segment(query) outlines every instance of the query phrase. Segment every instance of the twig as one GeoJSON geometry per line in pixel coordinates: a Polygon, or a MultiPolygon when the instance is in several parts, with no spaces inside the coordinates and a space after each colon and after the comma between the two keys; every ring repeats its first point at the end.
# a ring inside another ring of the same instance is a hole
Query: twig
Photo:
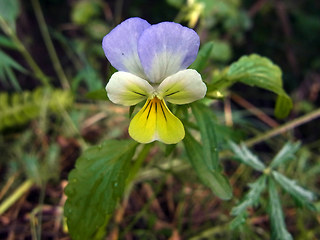
{"type": "Polygon", "coordinates": [[[313,111],[301,117],[295,119],[290,122],[287,123],[264,133],[246,141],[245,140],[245,144],[249,147],[268,139],[280,134],[281,134],[289,130],[301,125],[317,118],[320,117],[320,108],[318,109],[313,111]]]}
{"type": "Polygon", "coordinates": [[[258,0],[260,1],[255,1],[255,2],[251,8],[249,9],[248,14],[251,18],[255,16],[257,12],[259,12],[260,9],[265,5],[268,0],[258,0]]]}
{"type": "Polygon", "coordinates": [[[224,103],[224,108],[225,118],[225,122],[227,126],[231,127],[233,126],[232,113],[230,100],[229,98],[225,98],[224,103]]]}
{"type": "Polygon", "coordinates": [[[262,111],[243,98],[236,94],[233,93],[229,96],[231,96],[231,100],[232,99],[240,105],[245,108],[254,115],[262,121],[271,127],[278,127],[279,125],[276,121],[271,118],[262,111]]]}

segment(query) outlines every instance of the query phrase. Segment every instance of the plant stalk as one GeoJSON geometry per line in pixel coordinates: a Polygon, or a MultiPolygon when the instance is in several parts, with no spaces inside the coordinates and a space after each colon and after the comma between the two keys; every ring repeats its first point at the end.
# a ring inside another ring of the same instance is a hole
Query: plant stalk
{"type": "Polygon", "coordinates": [[[67,78],[64,72],[52,42],[43,14],[41,7],[38,0],[31,0],[40,29],[43,38],[48,51],[48,53],[58,77],[59,77],[61,84],[64,89],[70,89],[70,86],[67,78]]]}
{"type": "Polygon", "coordinates": [[[7,198],[0,204],[0,215],[1,215],[9,208],[18,200],[19,200],[22,195],[24,194],[33,186],[34,182],[33,180],[29,179],[24,182],[7,198]]]}
{"type": "Polygon", "coordinates": [[[296,127],[306,123],[320,117],[320,108],[319,108],[305,115],[295,119],[287,123],[273,129],[262,134],[252,138],[247,141],[245,141],[245,144],[249,147],[268,139],[285,132],[296,127]]]}
{"type": "Polygon", "coordinates": [[[36,78],[40,80],[42,84],[48,86],[49,84],[49,77],[45,75],[35,61],[26,48],[17,36],[13,29],[9,26],[5,20],[0,15],[0,25],[3,30],[11,39],[15,44],[16,45],[18,50],[22,55],[32,70],[35,75],[36,78]]]}

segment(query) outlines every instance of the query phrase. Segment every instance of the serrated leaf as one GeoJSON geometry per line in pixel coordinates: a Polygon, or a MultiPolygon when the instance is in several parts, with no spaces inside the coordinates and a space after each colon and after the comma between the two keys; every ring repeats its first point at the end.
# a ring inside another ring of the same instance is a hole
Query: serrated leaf
{"type": "Polygon", "coordinates": [[[191,108],[194,115],[197,121],[199,129],[201,134],[201,138],[203,146],[203,151],[204,161],[209,169],[212,170],[217,170],[219,165],[217,139],[216,141],[215,128],[215,122],[213,121],[213,117],[209,108],[200,103],[191,103],[191,108]]]}
{"type": "Polygon", "coordinates": [[[292,238],[291,234],[287,231],[285,223],[281,205],[279,197],[274,181],[270,178],[269,179],[269,212],[271,227],[272,232],[271,237],[271,239],[278,240],[292,240],[292,238]]]}
{"type": "Polygon", "coordinates": [[[121,198],[125,187],[125,183],[130,170],[130,161],[136,149],[137,143],[131,140],[124,140],[120,141],[112,140],[108,140],[97,146],[88,148],[77,161],[76,167],[69,175],[69,182],[65,190],[65,192],[68,197],[65,206],[65,214],[67,221],[70,234],[74,240],[81,239],[95,239],[95,235],[104,227],[108,218],[113,212],[119,199],[121,198]],[[115,151],[115,149],[121,149],[121,151],[115,151]]]}
{"type": "Polygon", "coordinates": [[[249,150],[242,142],[240,146],[231,141],[228,141],[229,145],[232,151],[235,155],[234,157],[242,163],[243,163],[253,168],[258,171],[262,171],[261,172],[266,168],[264,164],[259,160],[257,156],[256,156],[251,152],[249,150]]]}
{"type": "Polygon", "coordinates": [[[193,138],[186,129],[186,135],[183,141],[187,155],[199,178],[204,184],[212,190],[214,194],[215,194],[220,198],[226,200],[230,199],[232,196],[232,189],[230,184],[226,177],[217,170],[210,170],[207,165],[208,164],[204,161],[204,157],[201,144],[193,138]]]}
{"type": "Polygon", "coordinates": [[[236,216],[241,214],[247,211],[245,210],[249,207],[255,206],[258,202],[261,194],[264,190],[266,186],[266,177],[267,176],[263,175],[258,180],[253,183],[249,184],[250,188],[250,190],[245,196],[243,201],[238,205],[231,210],[231,215],[236,216]]]}
{"type": "Polygon", "coordinates": [[[198,54],[196,59],[189,68],[194,69],[200,72],[204,69],[207,64],[213,48],[213,42],[208,42],[202,46],[198,54]]]}
{"type": "Polygon", "coordinates": [[[93,100],[102,100],[107,101],[109,100],[107,94],[106,90],[104,89],[100,89],[98,90],[92,91],[86,94],[86,98],[93,100]]]}
{"type": "Polygon", "coordinates": [[[299,205],[308,207],[311,210],[316,211],[316,208],[313,203],[316,199],[316,195],[312,192],[303,188],[296,183],[296,181],[288,179],[288,178],[281,174],[273,170],[272,174],[277,183],[296,200],[299,204],[299,205]]]}
{"type": "Polygon", "coordinates": [[[251,54],[253,55],[245,56],[241,57],[238,61],[234,62],[229,68],[227,75],[228,77],[238,81],[242,82],[251,86],[257,86],[279,94],[279,93],[283,93],[282,84],[282,73],[279,67],[271,62],[268,58],[262,57],[256,54],[251,54]]]}
{"type": "Polygon", "coordinates": [[[244,56],[230,66],[226,76],[234,82],[240,81],[251,86],[256,86],[273,92],[282,97],[278,98],[278,106],[276,106],[276,116],[285,117],[289,112],[292,107],[292,102],[283,89],[282,82],[282,73],[281,69],[270,60],[268,58],[262,57],[256,54],[253,54],[248,56],[244,56]],[[285,101],[286,105],[284,103],[285,101]]]}
{"type": "Polygon", "coordinates": [[[242,212],[242,213],[238,215],[230,222],[229,226],[231,230],[233,230],[237,228],[246,222],[246,220],[248,216],[247,212],[242,212]]]}
{"type": "Polygon", "coordinates": [[[273,159],[270,165],[270,167],[274,168],[280,165],[281,164],[283,164],[290,160],[294,159],[295,157],[294,155],[299,148],[300,146],[300,142],[295,143],[287,142],[282,148],[273,159]]]}

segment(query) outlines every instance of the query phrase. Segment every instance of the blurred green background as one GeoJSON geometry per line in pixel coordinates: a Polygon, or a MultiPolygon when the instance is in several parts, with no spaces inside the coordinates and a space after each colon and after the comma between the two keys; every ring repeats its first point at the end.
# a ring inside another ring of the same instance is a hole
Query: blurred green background
{"type": "MultiPolygon", "coordinates": [[[[212,108],[221,124],[221,134],[236,140],[243,140],[278,126],[314,110],[320,106],[320,2],[309,0],[285,1],[253,0],[121,0],[117,1],[89,0],[33,0],[29,1],[9,0],[0,0],[0,187],[0,202],[13,196],[17,197],[7,206],[1,205],[0,230],[0,239],[38,239],[39,234],[44,239],[69,239],[63,216],[63,206],[65,199],[63,191],[69,173],[83,149],[104,139],[127,139],[128,109],[101,100],[106,94],[102,91],[111,75],[116,71],[105,58],[101,45],[102,38],[118,24],[127,18],[137,16],[145,19],[152,24],[164,21],[175,21],[196,30],[203,44],[211,41],[214,45],[207,65],[202,74],[208,82],[213,78],[215,71],[223,69],[243,55],[256,53],[269,58],[282,69],[284,89],[292,98],[294,105],[290,117],[280,120],[273,117],[275,95],[266,91],[238,84],[225,94],[223,101],[213,103],[212,108]],[[257,115],[268,116],[262,121],[257,115]],[[257,114],[251,109],[262,110],[257,114]]],[[[243,194],[255,173],[241,168],[226,157],[224,161],[225,170],[233,186],[235,198],[227,203],[215,198],[210,191],[201,185],[192,171],[184,166],[163,165],[165,148],[160,144],[147,158],[144,172],[130,193],[121,204],[108,227],[108,239],[246,239],[270,239],[269,221],[259,208],[252,210],[252,215],[245,226],[236,231],[229,231],[228,222],[233,218],[228,214],[231,208],[243,194]]],[[[319,193],[320,151],[319,118],[293,129],[276,140],[269,140],[253,148],[267,161],[286,140],[299,140],[304,144],[297,157],[297,161],[283,169],[290,175],[295,175],[304,186],[319,193]]],[[[320,239],[320,215],[315,213],[311,219],[307,212],[294,209],[291,202],[285,205],[284,213],[288,216],[287,227],[296,239],[320,239]]],[[[183,158],[185,153],[178,149],[175,158],[183,158]]]]}

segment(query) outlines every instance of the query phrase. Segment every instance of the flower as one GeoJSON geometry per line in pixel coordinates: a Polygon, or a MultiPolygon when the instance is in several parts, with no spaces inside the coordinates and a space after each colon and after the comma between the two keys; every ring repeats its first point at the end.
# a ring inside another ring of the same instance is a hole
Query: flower
{"type": "Polygon", "coordinates": [[[200,43],[199,37],[195,31],[176,23],[170,22],[163,22],[155,25],[151,25],[145,20],[136,17],[127,19],[116,27],[108,34],[103,38],[102,45],[104,51],[107,58],[110,62],[118,71],[112,75],[106,87],[106,89],[109,99],[114,103],[129,106],[135,105],[141,101],[146,100],[145,104],[142,108],[134,117],[131,121],[129,127],[129,135],[138,142],[147,143],[158,140],[167,144],[173,144],[181,141],[184,137],[185,133],[183,125],[179,119],[171,113],[167,106],[165,101],[175,104],[186,104],[195,101],[204,97],[206,92],[206,86],[202,80],[201,76],[196,70],[190,69],[186,69],[196,58],[200,43]]]}

